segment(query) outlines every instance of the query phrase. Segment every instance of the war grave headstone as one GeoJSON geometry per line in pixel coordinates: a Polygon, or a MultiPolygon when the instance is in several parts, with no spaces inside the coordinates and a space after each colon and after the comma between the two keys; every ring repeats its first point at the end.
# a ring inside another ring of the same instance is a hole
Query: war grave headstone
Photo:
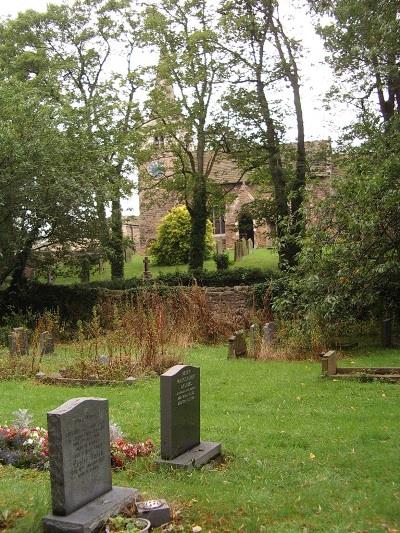
{"type": "Polygon", "coordinates": [[[29,341],[28,332],[25,328],[19,327],[13,329],[12,333],[8,335],[9,341],[9,346],[10,354],[13,355],[20,356],[29,354],[29,341]]]}
{"type": "Polygon", "coordinates": [[[54,353],[54,339],[52,334],[47,331],[40,333],[39,343],[40,353],[42,355],[50,354],[54,353]]]}
{"type": "Polygon", "coordinates": [[[204,442],[200,440],[200,369],[189,365],[176,365],[161,375],[160,381],[161,436],[161,459],[157,460],[158,464],[167,465],[177,468],[191,469],[205,464],[221,454],[221,444],[213,442],[204,442]]]}
{"type": "Polygon", "coordinates": [[[45,533],[59,533],[63,532],[90,533],[96,531],[111,515],[116,514],[123,508],[141,498],[138,489],[112,486],[108,405],[108,400],[101,398],[76,398],[68,401],[47,414],[48,426],[50,472],[52,503],[52,513],[43,518],[43,529],[45,533]]]}

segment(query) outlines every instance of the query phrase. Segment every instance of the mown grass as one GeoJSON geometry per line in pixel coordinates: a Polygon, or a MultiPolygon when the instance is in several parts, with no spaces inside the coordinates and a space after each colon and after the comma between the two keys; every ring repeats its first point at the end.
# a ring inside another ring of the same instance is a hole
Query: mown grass
{"type": "MultiPolygon", "coordinates": [[[[113,484],[138,487],[146,497],[165,497],[179,513],[180,524],[188,533],[195,524],[211,532],[296,532],[300,531],[361,532],[396,531],[400,526],[400,421],[399,414],[400,386],[391,384],[329,381],[320,378],[320,364],[311,361],[293,362],[260,362],[249,360],[227,361],[225,346],[211,347],[200,346],[189,351],[187,362],[201,367],[202,398],[202,439],[221,442],[226,456],[225,465],[213,465],[191,473],[155,469],[153,462],[157,452],[152,457],[135,461],[126,471],[114,473],[113,484]]],[[[133,387],[80,388],[37,385],[30,382],[0,382],[0,402],[1,424],[11,420],[13,411],[18,408],[28,408],[34,413],[35,424],[46,425],[46,412],[72,397],[96,396],[109,398],[111,416],[132,440],[152,437],[159,447],[159,380],[142,381],[133,387]]],[[[40,518],[51,509],[48,474],[0,466],[0,509],[22,510],[28,514],[16,520],[12,532],[40,532],[40,518]]],[[[400,350],[371,349],[352,352],[343,364],[394,366],[400,362],[400,350]]]]}
{"type": "MultiPolygon", "coordinates": [[[[277,268],[278,262],[278,257],[276,251],[272,249],[260,248],[255,250],[237,262],[233,262],[233,250],[228,251],[232,263],[230,268],[247,267],[251,268],[272,269],[277,268]]],[[[125,263],[125,278],[128,279],[134,277],[142,276],[143,272],[143,255],[134,255],[130,260],[125,263]]],[[[150,270],[154,276],[163,273],[187,272],[187,265],[165,266],[159,266],[151,263],[150,270]]],[[[105,263],[103,272],[94,272],[91,276],[91,281],[103,280],[107,280],[111,279],[110,263],[105,263]]],[[[53,281],[57,284],[70,284],[79,282],[79,278],[72,276],[59,276],[53,281]]],[[[216,271],[215,263],[211,258],[205,262],[204,269],[210,271],[216,271]]]]}

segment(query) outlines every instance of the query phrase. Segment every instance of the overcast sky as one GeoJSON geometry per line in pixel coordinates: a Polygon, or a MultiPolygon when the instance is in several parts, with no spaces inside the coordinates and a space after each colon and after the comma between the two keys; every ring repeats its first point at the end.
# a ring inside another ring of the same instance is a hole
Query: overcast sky
{"type": "MultiPolygon", "coordinates": [[[[321,40],[312,27],[312,21],[304,9],[300,7],[303,0],[284,0],[280,2],[281,16],[285,21],[288,33],[302,42],[304,48],[303,57],[299,62],[299,66],[302,78],[302,101],[304,116],[306,140],[323,139],[331,137],[334,142],[339,136],[341,129],[350,122],[352,114],[350,109],[338,108],[335,104],[335,110],[329,112],[324,109],[323,99],[332,82],[332,76],[329,68],[324,62],[325,54],[321,40]]],[[[28,9],[45,10],[49,0],[0,0],[0,17],[15,16],[19,12],[28,9]]],[[[134,200],[134,211],[137,211],[137,201],[134,200]]],[[[54,0],[53,3],[60,4],[63,0],[54,0]]]]}

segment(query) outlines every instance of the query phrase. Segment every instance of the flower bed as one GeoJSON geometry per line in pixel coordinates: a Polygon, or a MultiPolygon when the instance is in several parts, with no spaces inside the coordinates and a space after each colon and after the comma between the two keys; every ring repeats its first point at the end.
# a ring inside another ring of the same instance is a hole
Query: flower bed
{"type": "MultiPolygon", "coordinates": [[[[27,411],[20,410],[17,414],[17,419],[12,426],[0,426],[0,464],[10,465],[20,468],[33,468],[41,470],[47,469],[49,464],[48,453],[48,434],[46,429],[39,427],[25,427],[21,426],[21,414],[25,421],[31,420],[31,416],[27,414],[27,411]]],[[[133,443],[126,440],[123,435],[119,427],[116,424],[110,423],[110,436],[111,464],[113,468],[124,468],[127,462],[134,460],[136,457],[147,456],[152,452],[154,445],[152,440],[148,439],[144,442],[139,442],[133,443]]]]}

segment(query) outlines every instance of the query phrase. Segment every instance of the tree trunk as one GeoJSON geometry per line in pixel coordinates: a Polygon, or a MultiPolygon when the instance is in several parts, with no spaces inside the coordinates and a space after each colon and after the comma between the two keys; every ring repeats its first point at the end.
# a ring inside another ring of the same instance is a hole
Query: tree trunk
{"type": "Polygon", "coordinates": [[[111,279],[124,279],[124,252],[123,243],[122,220],[122,213],[120,199],[119,196],[112,201],[111,226],[110,248],[111,248],[110,258],[111,270],[111,279]]]}
{"type": "Polygon", "coordinates": [[[202,270],[203,268],[205,249],[205,239],[207,223],[207,197],[204,176],[198,176],[195,184],[191,212],[191,230],[189,256],[189,271],[202,270]]]}

